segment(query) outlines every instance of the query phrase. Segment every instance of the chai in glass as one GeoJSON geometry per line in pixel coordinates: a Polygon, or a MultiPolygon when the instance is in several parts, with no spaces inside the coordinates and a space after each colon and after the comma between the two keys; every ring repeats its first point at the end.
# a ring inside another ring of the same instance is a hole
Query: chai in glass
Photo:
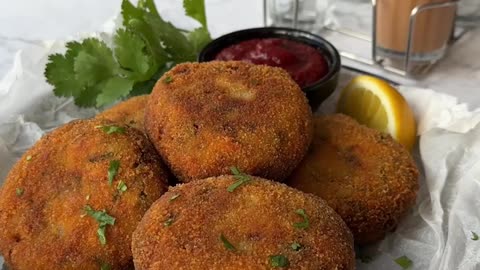
{"type": "MultiPolygon", "coordinates": [[[[397,60],[405,59],[408,46],[408,40],[410,24],[410,15],[415,7],[429,4],[449,2],[446,0],[377,0],[377,22],[376,26],[377,38],[377,50],[381,56],[392,59],[397,60]]],[[[413,41],[411,49],[411,62],[418,63],[434,62],[442,58],[445,52],[453,30],[456,10],[455,6],[437,8],[419,12],[413,27],[413,41]]]]}

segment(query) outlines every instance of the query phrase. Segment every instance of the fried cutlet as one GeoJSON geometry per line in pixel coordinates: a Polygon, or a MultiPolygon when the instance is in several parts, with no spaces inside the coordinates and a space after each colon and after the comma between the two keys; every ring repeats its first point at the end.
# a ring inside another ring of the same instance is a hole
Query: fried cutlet
{"type": "Polygon", "coordinates": [[[311,112],[307,99],[301,89],[289,76],[287,72],[279,68],[255,65],[243,62],[228,62],[216,61],[205,63],[187,63],[178,65],[164,75],[157,83],[147,103],[145,115],[145,126],[147,134],[172,171],[180,181],[185,182],[230,173],[229,167],[233,165],[250,174],[280,181],[285,179],[304,157],[312,138],[311,112]]]}
{"type": "Polygon", "coordinates": [[[26,152],[9,173],[0,192],[0,251],[10,269],[108,269],[129,269],[132,265],[131,236],[143,215],[154,201],[167,189],[167,175],[162,167],[160,158],[153,147],[141,132],[133,128],[102,120],[92,119],[74,121],[62,126],[40,139],[31,149],[26,152]]]}
{"type": "Polygon", "coordinates": [[[387,232],[395,228],[399,221],[414,204],[419,186],[418,181],[418,170],[412,157],[408,151],[388,135],[359,124],[352,118],[345,115],[338,114],[329,116],[322,116],[314,118],[314,139],[309,153],[287,182],[289,185],[305,192],[316,194],[326,201],[343,219],[352,231],[357,244],[368,244],[383,238],[387,232]]]}
{"type": "Polygon", "coordinates": [[[259,178],[242,175],[243,182],[247,176],[247,181],[232,190],[232,186],[240,180],[232,176],[223,176],[182,184],[172,188],[155,203],[146,214],[133,235],[132,247],[136,270],[185,269],[192,270],[209,269],[214,270],[243,269],[269,269],[273,268],[290,269],[337,269],[350,270],[355,268],[352,234],[338,215],[319,198],[294,189],[280,183],[259,178]]]}

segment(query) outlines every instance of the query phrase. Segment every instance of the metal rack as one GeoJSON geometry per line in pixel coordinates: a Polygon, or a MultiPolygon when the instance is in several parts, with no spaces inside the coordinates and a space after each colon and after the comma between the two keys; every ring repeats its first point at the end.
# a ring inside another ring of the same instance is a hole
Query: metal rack
{"type": "MultiPolygon", "coordinates": [[[[413,45],[415,41],[414,32],[415,26],[418,16],[424,12],[435,9],[440,9],[456,7],[460,0],[448,0],[444,2],[419,5],[412,10],[409,20],[409,29],[405,55],[403,60],[403,64],[398,68],[379,56],[377,45],[377,29],[376,25],[377,21],[377,0],[371,0],[373,21],[371,37],[365,35],[348,29],[341,29],[325,26],[318,31],[332,31],[339,34],[371,43],[371,58],[367,58],[344,51],[338,51],[342,56],[347,59],[370,66],[375,66],[388,72],[407,77],[421,75],[427,73],[438,61],[433,61],[424,65],[412,65],[413,45]]],[[[299,4],[300,0],[293,0],[292,19],[293,17],[291,28],[298,28],[299,4]]],[[[459,39],[467,32],[467,29],[456,28],[450,39],[444,46],[449,46],[459,39]]],[[[263,0],[263,7],[264,25],[268,27],[268,0],[263,0]]]]}

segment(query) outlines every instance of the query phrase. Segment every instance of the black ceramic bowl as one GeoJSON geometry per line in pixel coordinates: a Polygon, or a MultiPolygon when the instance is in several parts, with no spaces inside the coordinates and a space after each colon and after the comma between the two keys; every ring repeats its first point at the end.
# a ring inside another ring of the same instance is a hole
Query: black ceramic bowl
{"type": "Polygon", "coordinates": [[[287,28],[266,27],[264,28],[257,28],[242,30],[230,33],[220,37],[209,43],[200,53],[198,59],[199,62],[206,62],[214,60],[216,56],[222,49],[246,40],[261,38],[283,38],[303,43],[315,48],[322,53],[328,62],[329,70],[326,76],[325,76],[318,81],[302,89],[305,93],[314,112],[319,106],[335,89],[337,85],[339,73],[341,66],[341,61],[339,53],[333,45],[321,37],[308,32],[295,29],[287,28]]]}

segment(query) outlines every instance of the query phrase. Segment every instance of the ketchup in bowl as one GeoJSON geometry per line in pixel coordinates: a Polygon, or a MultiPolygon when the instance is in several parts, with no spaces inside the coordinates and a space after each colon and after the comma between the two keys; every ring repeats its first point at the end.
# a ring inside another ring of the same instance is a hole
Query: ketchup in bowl
{"type": "Polygon", "coordinates": [[[254,64],[268,65],[285,69],[300,87],[306,87],[320,80],[328,73],[329,69],[327,61],[321,52],[310,46],[305,44],[287,39],[277,38],[262,38],[260,39],[252,39],[240,42],[223,49],[215,56],[215,60],[228,61],[233,60],[250,62],[254,64]]]}

